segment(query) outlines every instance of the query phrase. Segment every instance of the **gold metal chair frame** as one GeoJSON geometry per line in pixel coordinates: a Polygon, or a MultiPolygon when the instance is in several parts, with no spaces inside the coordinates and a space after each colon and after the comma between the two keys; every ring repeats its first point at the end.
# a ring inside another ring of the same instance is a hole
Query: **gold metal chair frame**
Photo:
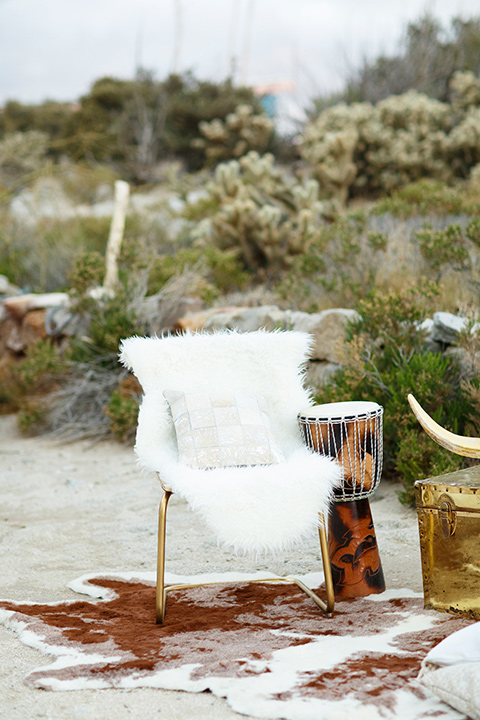
{"type": "MultiPolygon", "coordinates": [[[[156,595],[156,624],[164,623],[166,613],[167,597],[169,592],[195,587],[215,585],[235,584],[239,581],[228,581],[201,583],[178,584],[165,587],[165,580],[166,532],[166,518],[168,502],[173,492],[162,485],[164,491],[159,508],[158,537],[157,572],[156,595]]],[[[265,583],[288,583],[295,584],[323,610],[327,617],[332,617],[334,608],[334,590],[328,548],[327,538],[323,514],[319,513],[320,522],[319,527],[319,536],[325,580],[326,602],[319,597],[314,591],[298,579],[289,577],[257,578],[248,582],[265,583]]]]}

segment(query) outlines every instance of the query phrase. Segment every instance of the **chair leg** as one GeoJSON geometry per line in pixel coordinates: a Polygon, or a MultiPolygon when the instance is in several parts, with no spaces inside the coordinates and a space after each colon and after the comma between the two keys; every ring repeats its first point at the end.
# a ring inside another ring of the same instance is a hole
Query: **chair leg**
{"type": "Polygon", "coordinates": [[[334,588],[327,539],[325,518],[323,514],[319,513],[320,522],[319,529],[319,536],[325,580],[325,584],[327,600],[325,613],[331,617],[333,614],[335,598],[334,593],[334,588]]]}
{"type": "MultiPolygon", "coordinates": [[[[175,585],[165,589],[165,579],[166,533],[166,517],[168,502],[173,492],[165,490],[159,506],[158,537],[157,572],[156,595],[156,623],[160,624],[164,622],[166,611],[167,594],[171,590],[176,590],[218,583],[202,583],[175,585]]],[[[292,578],[273,578],[257,579],[252,582],[291,582],[297,585],[323,609],[327,616],[332,617],[334,608],[334,591],[328,547],[324,516],[320,513],[319,537],[324,573],[327,600],[326,604],[311,590],[300,581],[292,578]]]]}
{"type": "Polygon", "coordinates": [[[156,599],[156,624],[163,623],[165,617],[167,596],[165,592],[165,581],[164,577],[165,573],[166,537],[166,515],[168,503],[172,492],[165,490],[159,506],[158,535],[157,566],[156,599]]]}

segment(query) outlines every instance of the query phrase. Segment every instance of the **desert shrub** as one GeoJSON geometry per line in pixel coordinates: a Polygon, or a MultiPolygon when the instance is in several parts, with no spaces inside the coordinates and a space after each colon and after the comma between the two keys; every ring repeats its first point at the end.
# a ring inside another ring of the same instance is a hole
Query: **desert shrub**
{"type": "Polygon", "coordinates": [[[106,165],[95,164],[90,165],[85,161],[76,163],[64,161],[60,164],[54,166],[54,175],[61,181],[62,187],[68,196],[74,203],[87,204],[95,203],[100,199],[99,196],[106,194],[106,189],[109,188],[113,198],[113,187],[116,180],[119,179],[118,174],[111,168],[106,165]]]}
{"type": "Polygon", "coordinates": [[[193,146],[204,151],[207,166],[209,166],[245,155],[250,151],[256,151],[260,154],[264,154],[267,150],[274,131],[274,124],[265,113],[255,113],[252,105],[238,105],[234,111],[226,116],[225,120],[217,118],[209,122],[199,122],[199,131],[203,137],[195,138],[192,142],[193,146]]]}
{"type": "Polygon", "coordinates": [[[320,225],[314,237],[304,252],[294,258],[290,268],[284,273],[276,287],[276,291],[282,299],[308,312],[315,312],[324,308],[334,306],[353,307],[359,298],[366,296],[376,284],[378,268],[388,243],[388,236],[382,232],[369,230],[366,223],[366,217],[362,214],[342,216],[332,223],[320,225]]]}
{"type": "Polygon", "coordinates": [[[80,217],[63,220],[52,217],[40,218],[36,224],[26,224],[18,221],[5,211],[0,213],[0,264],[1,272],[9,277],[16,284],[36,292],[55,291],[65,287],[69,270],[79,250],[104,252],[108,236],[109,218],[80,217]]]}
{"type": "Polygon", "coordinates": [[[0,182],[5,185],[13,184],[23,177],[39,171],[45,163],[48,144],[48,137],[45,133],[35,130],[30,130],[26,132],[17,132],[5,135],[0,141],[0,182]]]}
{"type": "Polygon", "coordinates": [[[135,302],[125,289],[120,289],[114,297],[106,296],[96,299],[90,298],[88,302],[82,302],[80,312],[85,317],[86,323],[85,333],[80,337],[73,337],[69,344],[69,360],[74,363],[93,363],[106,368],[117,369],[117,357],[120,340],[126,337],[136,334],[144,334],[144,329],[137,317],[134,306],[135,302]]]}
{"type": "Polygon", "coordinates": [[[9,134],[35,132],[43,133],[48,138],[48,157],[56,157],[62,152],[61,141],[64,128],[68,119],[75,110],[74,106],[70,103],[62,103],[50,100],[37,105],[26,105],[17,101],[10,100],[5,103],[0,116],[0,139],[9,134]]]}
{"type": "Polygon", "coordinates": [[[238,249],[222,250],[213,246],[208,246],[203,248],[194,247],[181,249],[172,254],[158,255],[150,268],[148,284],[148,293],[153,294],[162,289],[168,281],[190,269],[194,270],[198,279],[197,293],[205,300],[212,299],[222,293],[231,292],[245,288],[250,279],[250,275],[244,270],[238,259],[238,249]]]}
{"type": "Polygon", "coordinates": [[[12,368],[12,377],[18,391],[23,395],[30,393],[34,394],[46,390],[55,379],[59,375],[64,372],[65,366],[58,349],[50,340],[41,340],[28,349],[25,357],[18,361],[12,368]]]}
{"type": "Polygon", "coordinates": [[[420,216],[434,214],[438,216],[452,215],[480,213],[480,201],[470,197],[464,186],[450,187],[438,180],[425,178],[399,188],[386,197],[380,198],[372,209],[372,213],[379,215],[389,213],[400,218],[405,218],[414,215],[420,216]]]}
{"type": "Polygon", "coordinates": [[[209,122],[217,118],[223,120],[242,102],[253,106],[257,113],[261,106],[250,88],[234,87],[230,81],[219,83],[198,80],[190,73],[172,75],[161,81],[156,80],[150,72],[141,70],[133,81],[107,77],[96,80],[87,94],[81,98],[78,110],[68,117],[62,132],[63,150],[71,159],[102,162],[121,169],[124,176],[136,182],[152,182],[156,177],[156,167],[160,159],[171,156],[183,159],[190,170],[200,169],[205,159],[203,149],[192,147],[192,141],[198,137],[199,122],[209,122]]]}
{"type": "Polygon", "coordinates": [[[464,459],[442,448],[425,433],[419,433],[417,428],[404,429],[398,444],[396,455],[396,470],[403,483],[403,489],[399,495],[402,502],[407,505],[415,506],[415,495],[414,484],[416,480],[440,475],[458,470],[465,466],[464,459]]]}
{"type": "Polygon", "coordinates": [[[88,291],[100,285],[105,273],[105,261],[102,255],[96,251],[88,251],[82,250],[74,259],[67,276],[70,294],[74,301],[82,299],[87,295],[88,291]]]}
{"type": "Polygon", "coordinates": [[[453,432],[462,433],[469,423],[475,423],[475,407],[470,395],[460,383],[458,369],[451,358],[424,350],[424,335],[420,328],[434,291],[432,286],[426,290],[411,289],[400,292],[381,293],[375,292],[357,304],[362,320],[351,324],[345,354],[345,365],[318,399],[322,402],[336,400],[369,400],[377,402],[385,408],[384,431],[384,457],[386,474],[398,476],[403,485],[403,501],[409,503],[413,501],[413,484],[416,479],[433,475],[437,470],[461,468],[463,459],[437,447],[430,448],[423,437],[424,432],[418,424],[407,403],[407,393],[413,393],[419,402],[436,421],[453,432]]]}
{"type": "Polygon", "coordinates": [[[57,346],[49,340],[42,340],[27,349],[25,356],[17,361],[3,366],[0,376],[0,413],[11,412],[17,412],[18,425],[22,432],[33,434],[40,432],[46,427],[47,407],[45,403],[45,398],[63,383],[68,373],[68,364],[57,346]]]}
{"type": "Polygon", "coordinates": [[[451,21],[449,27],[444,27],[440,21],[427,12],[414,22],[409,23],[405,28],[398,48],[389,48],[388,56],[382,54],[378,57],[366,59],[350,73],[343,91],[338,92],[331,98],[320,97],[314,100],[314,106],[320,108],[328,103],[343,101],[350,102],[365,101],[374,103],[394,94],[399,95],[412,88],[442,101],[449,99],[451,92],[449,82],[456,71],[471,71],[471,74],[480,75],[479,49],[480,45],[480,19],[476,16],[469,18],[454,17],[451,21]]]}
{"type": "Polygon", "coordinates": [[[137,425],[139,405],[141,397],[142,391],[141,387],[135,377],[130,375],[120,380],[118,388],[111,393],[108,404],[105,408],[105,413],[109,420],[111,431],[116,438],[122,442],[130,441],[133,439],[137,425]]]}
{"type": "Polygon", "coordinates": [[[463,230],[459,225],[453,224],[442,230],[425,227],[420,231],[416,231],[415,235],[422,255],[437,276],[437,280],[440,280],[442,269],[446,265],[451,269],[459,271],[470,269],[470,258],[466,241],[463,230]]]}
{"type": "Polygon", "coordinates": [[[48,427],[48,422],[47,418],[48,412],[44,402],[41,398],[34,400],[27,400],[22,403],[16,417],[18,428],[23,435],[34,436],[42,433],[48,427]]]}
{"type": "Polygon", "coordinates": [[[110,428],[114,436],[122,442],[130,440],[134,435],[137,423],[138,411],[138,401],[131,397],[127,397],[117,391],[113,391],[108,404],[105,409],[105,413],[109,419],[110,428]]]}
{"type": "Polygon", "coordinates": [[[134,309],[130,306],[129,299],[126,293],[118,292],[115,296],[97,304],[95,309],[91,313],[89,332],[89,337],[95,347],[102,352],[116,354],[121,339],[136,334],[140,331],[134,309]]]}

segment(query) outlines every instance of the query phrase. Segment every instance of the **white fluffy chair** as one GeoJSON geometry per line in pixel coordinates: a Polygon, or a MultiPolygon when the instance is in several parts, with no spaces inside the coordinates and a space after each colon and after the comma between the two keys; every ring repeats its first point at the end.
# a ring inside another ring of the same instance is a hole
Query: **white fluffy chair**
{"type": "Polygon", "coordinates": [[[165,492],[160,505],[159,526],[159,550],[157,574],[157,622],[163,622],[167,593],[172,589],[164,586],[166,504],[173,491],[188,500],[192,509],[199,512],[221,542],[238,553],[254,553],[285,550],[319,528],[328,599],[326,604],[298,580],[288,578],[283,580],[296,583],[329,614],[333,611],[333,591],[323,518],[327,512],[333,488],[340,481],[340,469],[334,462],[304,447],[297,424],[297,413],[311,405],[311,398],[304,386],[304,367],[310,348],[311,336],[298,332],[265,332],[239,333],[233,330],[211,334],[202,333],[160,338],[130,338],[122,341],[120,361],[138,377],[145,393],[140,409],[135,449],[139,463],[145,469],[157,472],[165,492]],[[179,461],[177,439],[170,407],[163,391],[179,391],[186,393],[262,396],[266,404],[273,434],[285,459],[272,464],[197,469],[179,461]]]}

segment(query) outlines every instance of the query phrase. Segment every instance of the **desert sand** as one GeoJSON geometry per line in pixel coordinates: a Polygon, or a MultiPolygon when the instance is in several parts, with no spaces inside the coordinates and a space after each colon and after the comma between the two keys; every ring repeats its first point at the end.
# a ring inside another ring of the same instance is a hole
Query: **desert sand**
{"type": "MultiPolygon", "coordinates": [[[[162,492],[155,475],[142,475],[137,469],[132,448],[113,442],[93,442],[89,440],[68,444],[49,437],[23,438],[17,429],[14,415],[0,418],[0,597],[14,600],[43,602],[74,598],[75,594],[65,586],[68,582],[85,573],[155,569],[157,508],[162,492]]],[[[120,720],[153,716],[173,720],[190,717],[199,720],[237,720],[240,716],[229,708],[224,701],[208,693],[198,694],[148,689],[51,692],[31,689],[22,680],[31,669],[50,663],[50,658],[20,643],[15,634],[0,625],[0,717],[10,720],[44,718],[51,720],[120,720]]],[[[234,557],[217,546],[216,541],[183,501],[173,495],[170,505],[167,533],[167,571],[185,574],[219,571],[249,571],[266,570],[280,574],[301,574],[321,570],[320,552],[316,542],[304,545],[286,556],[257,561],[234,557]]],[[[370,500],[387,588],[422,589],[420,554],[416,512],[399,504],[397,496],[399,486],[383,480],[370,500]]]]}

